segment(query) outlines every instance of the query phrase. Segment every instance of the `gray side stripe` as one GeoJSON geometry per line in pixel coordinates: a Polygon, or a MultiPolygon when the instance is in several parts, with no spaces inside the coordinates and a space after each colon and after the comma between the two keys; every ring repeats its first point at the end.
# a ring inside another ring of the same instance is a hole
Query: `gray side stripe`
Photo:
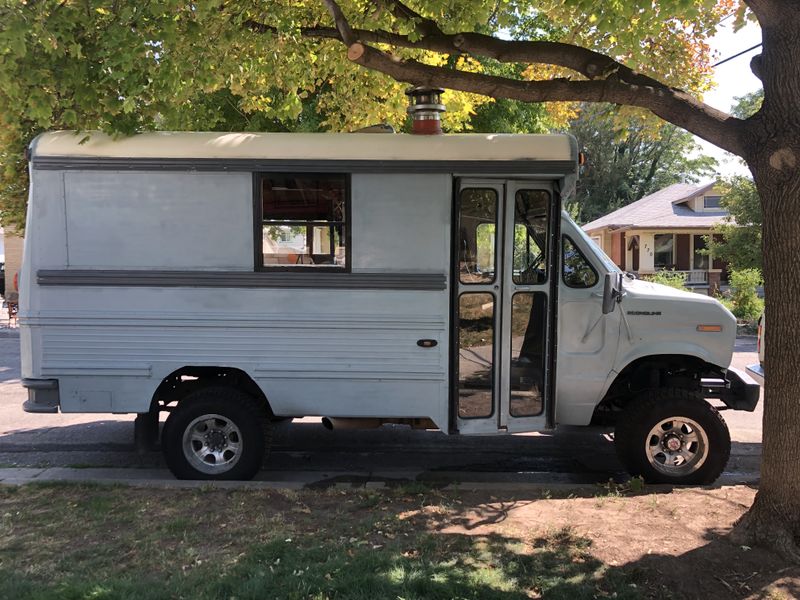
{"type": "Polygon", "coordinates": [[[392,172],[435,173],[444,172],[534,175],[563,175],[577,172],[577,163],[572,160],[535,160],[523,159],[510,161],[474,160],[443,160],[431,161],[409,160],[333,160],[283,159],[277,160],[241,159],[169,158],[140,158],[49,156],[33,157],[33,168],[39,170],[120,170],[149,171],[218,171],[279,172],[283,171],[310,172],[388,173],[392,172]]]}
{"type": "Polygon", "coordinates": [[[425,290],[446,290],[446,278],[445,274],[419,273],[346,273],[312,272],[297,273],[289,272],[235,272],[104,270],[38,270],[37,275],[37,284],[46,286],[154,287],[250,288],[303,288],[358,289],[425,290]]]}

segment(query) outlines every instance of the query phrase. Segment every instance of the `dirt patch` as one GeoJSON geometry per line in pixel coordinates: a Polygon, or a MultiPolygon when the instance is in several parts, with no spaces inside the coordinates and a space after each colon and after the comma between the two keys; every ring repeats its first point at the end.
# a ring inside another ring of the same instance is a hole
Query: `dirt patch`
{"type": "Polygon", "coordinates": [[[720,599],[743,598],[800,598],[800,568],[784,562],[777,556],[762,549],[737,546],[727,537],[733,525],[752,503],[756,490],[745,485],[715,489],[692,488],[659,492],[655,490],[629,497],[611,490],[592,497],[542,498],[503,498],[496,496],[483,503],[478,495],[463,503],[472,507],[442,515],[429,507],[422,510],[430,513],[424,520],[443,533],[458,533],[481,536],[502,532],[506,535],[529,541],[557,530],[569,530],[573,535],[591,540],[590,554],[609,567],[624,570],[640,579],[646,596],[657,597],[720,599]]]}

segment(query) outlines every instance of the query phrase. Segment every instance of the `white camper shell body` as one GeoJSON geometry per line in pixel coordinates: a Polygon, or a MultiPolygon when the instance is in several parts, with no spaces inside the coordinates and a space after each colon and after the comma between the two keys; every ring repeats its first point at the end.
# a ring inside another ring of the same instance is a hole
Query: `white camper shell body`
{"type": "Polygon", "coordinates": [[[168,464],[179,477],[251,477],[260,462],[250,454],[267,443],[270,420],[302,416],[408,423],[449,433],[488,434],[544,430],[559,425],[615,424],[630,414],[627,436],[637,442],[620,450],[628,467],[655,480],[689,482],[716,478],[728,457],[725,437],[705,415],[711,408],[703,398],[717,398],[734,408],[753,410],[758,397],[746,375],[728,369],[736,331],[733,316],[713,299],[626,278],[560,208],[577,175],[577,148],[569,135],[475,135],[152,133],[115,140],[103,135],[58,132],[41,135],[31,146],[31,189],[20,288],[20,317],[23,383],[30,390],[26,410],[40,412],[138,413],[137,440],[153,440],[160,412],[170,413],[162,437],[168,464]],[[652,445],[643,429],[662,428],[652,445]],[[263,420],[261,433],[243,422],[263,420]]]}

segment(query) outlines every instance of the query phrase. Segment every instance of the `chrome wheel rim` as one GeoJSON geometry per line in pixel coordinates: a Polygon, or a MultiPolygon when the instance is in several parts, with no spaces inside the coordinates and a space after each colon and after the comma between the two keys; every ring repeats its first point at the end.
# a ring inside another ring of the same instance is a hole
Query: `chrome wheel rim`
{"type": "Polygon", "coordinates": [[[652,467],[662,474],[675,477],[688,475],[697,471],[703,465],[707,458],[709,446],[706,431],[695,421],[689,418],[676,416],[662,420],[652,428],[645,441],[645,449],[648,460],[652,467]]]}
{"type": "Polygon", "coordinates": [[[185,457],[195,469],[205,474],[215,475],[227,472],[235,466],[241,457],[243,448],[241,430],[228,418],[218,414],[207,414],[196,418],[185,429],[182,441],[182,446],[185,457]]]}

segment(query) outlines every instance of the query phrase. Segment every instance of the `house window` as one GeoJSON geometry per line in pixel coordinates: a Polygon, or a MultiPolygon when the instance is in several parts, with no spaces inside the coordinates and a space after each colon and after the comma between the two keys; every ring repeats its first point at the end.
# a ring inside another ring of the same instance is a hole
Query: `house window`
{"type": "Polygon", "coordinates": [[[349,190],[347,175],[309,174],[265,174],[258,177],[260,200],[257,204],[260,233],[257,237],[257,248],[260,244],[260,257],[257,261],[257,268],[348,270],[350,262],[347,231],[349,207],[349,190]]]}
{"type": "Polygon", "coordinates": [[[718,196],[704,196],[704,209],[719,209],[721,205],[720,202],[722,197],[717,195],[718,196]]]}
{"type": "Polygon", "coordinates": [[[657,268],[666,268],[674,266],[674,234],[658,234],[654,236],[654,266],[657,268]]]}
{"type": "Polygon", "coordinates": [[[693,238],[694,247],[693,266],[694,270],[708,270],[709,266],[709,254],[702,253],[708,248],[705,240],[705,236],[701,235],[694,235],[693,238]]]}

